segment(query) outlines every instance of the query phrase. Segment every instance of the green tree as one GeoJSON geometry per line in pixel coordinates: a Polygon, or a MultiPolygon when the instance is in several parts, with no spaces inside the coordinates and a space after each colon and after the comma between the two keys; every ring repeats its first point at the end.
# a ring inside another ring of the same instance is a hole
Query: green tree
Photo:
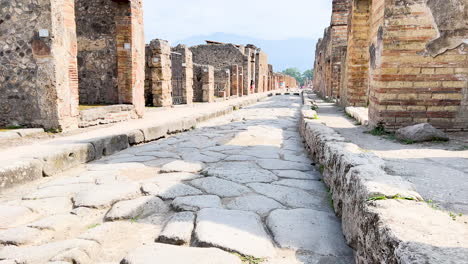
{"type": "Polygon", "coordinates": [[[304,71],[302,75],[303,79],[306,80],[304,79],[312,80],[313,78],[314,73],[314,69],[311,69],[304,71]]]}
{"type": "Polygon", "coordinates": [[[281,73],[294,77],[296,79],[299,85],[303,85],[304,81],[302,75],[302,74],[298,68],[287,68],[281,73]]]}

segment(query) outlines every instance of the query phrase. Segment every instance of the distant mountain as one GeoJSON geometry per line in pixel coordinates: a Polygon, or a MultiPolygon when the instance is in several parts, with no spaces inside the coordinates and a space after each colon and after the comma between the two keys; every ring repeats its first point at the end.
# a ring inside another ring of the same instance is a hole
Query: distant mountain
{"type": "Polygon", "coordinates": [[[184,40],[178,41],[171,45],[184,44],[190,46],[204,44],[206,40],[210,40],[238,44],[253,44],[260,48],[268,54],[269,63],[274,66],[274,70],[278,72],[290,67],[294,67],[298,68],[302,71],[313,68],[314,61],[316,40],[312,39],[301,39],[299,38],[283,40],[265,40],[224,33],[215,33],[215,34],[203,36],[204,35],[194,36],[184,40]]]}

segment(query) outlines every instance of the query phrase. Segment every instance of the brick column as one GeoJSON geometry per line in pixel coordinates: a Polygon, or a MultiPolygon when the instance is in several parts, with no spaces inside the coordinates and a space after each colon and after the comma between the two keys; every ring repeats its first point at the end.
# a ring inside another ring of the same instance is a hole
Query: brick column
{"type": "Polygon", "coordinates": [[[145,102],[144,98],[145,58],[145,50],[143,26],[143,10],[141,0],[132,0],[128,2],[119,2],[119,13],[115,16],[116,30],[117,60],[118,74],[118,83],[119,103],[126,104],[133,104],[138,115],[143,117],[145,102]]]}
{"type": "Polygon", "coordinates": [[[239,66],[237,65],[232,65],[231,68],[231,96],[235,96],[238,95],[239,83],[239,66]]]}
{"type": "Polygon", "coordinates": [[[156,39],[150,42],[148,46],[147,62],[148,72],[147,77],[148,89],[147,93],[151,94],[152,100],[148,103],[160,107],[168,106],[172,105],[171,84],[172,75],[170,54],[171,50],[168,41],[156,39]]]}

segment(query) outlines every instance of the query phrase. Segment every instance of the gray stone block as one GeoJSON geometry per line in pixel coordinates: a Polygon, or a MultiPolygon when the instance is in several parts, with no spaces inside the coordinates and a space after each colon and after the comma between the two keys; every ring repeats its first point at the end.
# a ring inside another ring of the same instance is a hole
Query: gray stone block
{"type": "Polygon", "coordinates": [[[95,151],[95,159],[99,159],[103,156],[108,156],[125,149],[129,147],[129,140],[127,135],[121,134],[123,135],[114,135],[106,137],[94,139],[89,143],[93,144],[95,151]]]}
{"type": "Polygon", "coordinates": [[[0,190],[8,188],[20,183],[28,182],[34,180],[41,178],[43,175],[42,170],[43,164],[40,160],[36,159],[25,159],[27,160],[12,161],[10,162],[0,163],[0,190]]]}

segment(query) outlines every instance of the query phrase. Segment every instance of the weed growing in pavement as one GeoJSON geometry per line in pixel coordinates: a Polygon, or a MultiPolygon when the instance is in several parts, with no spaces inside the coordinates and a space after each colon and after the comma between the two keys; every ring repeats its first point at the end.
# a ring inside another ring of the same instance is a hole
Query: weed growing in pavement
{"type": "Polygon", "coordinates": [[[87,229],[92,229],[97,227],[101,225],[102,224],[97,223],[95,224],[94,224],[87,226],[87,229]]]}
{"type": "Polygon", "coordinates": [[[322,175],[324,173],[325,167],[324,165],[320,165],[319,167],[319,171],[322,175]]]}
{"type": "Polygon", "coordinates": [[[243,264],[258,264],[262,263],[267,259],[261,258],[256,258],[252,256],[246,256],[236,253],[232,253],[235,255],[240,258],[243,264]]]}
{"type": "Polygon", "coordinates": [[[413,197],[402,196],[399,194],[395,194],[397,195],[390,196],[380,195],[371,197],[367,199],[367,201],[371,201],[388,200],[409,200],[413,201],[417,200],[413,197]]]}

